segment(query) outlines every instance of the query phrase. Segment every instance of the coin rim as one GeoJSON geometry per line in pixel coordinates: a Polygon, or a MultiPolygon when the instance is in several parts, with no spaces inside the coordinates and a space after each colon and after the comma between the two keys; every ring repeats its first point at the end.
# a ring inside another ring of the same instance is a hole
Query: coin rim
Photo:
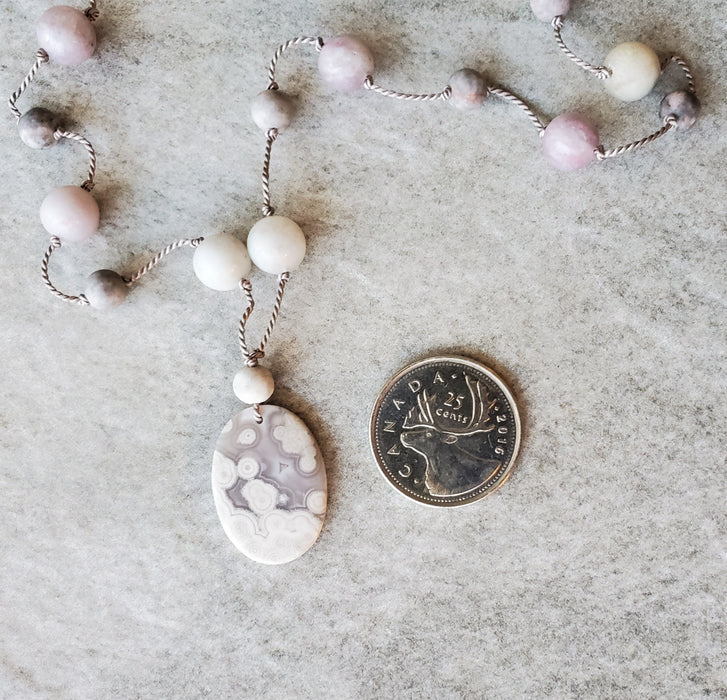
{"type": "Polygon", "coordinates": [[[388,380],[380,391],[374,403],[371,413],[369,427],[369,444],[375,461],[381,474],[389,485],[398,493],[423,506],[431,508],[460,508],[479,501],[496,492],[510,477],[514,469],[521,442],[521,423],[518,408],[512,393],[500,376],[488,366],[469,357],[453,355],[431,356],[411,363],[402,368],[388,380]],[[376,450],[376,417],[385,397],[393,386],[405,374],[419,367],[434,362],[451,362],[463,364],[487,374],[495,383],[509,401],[516,427],[516,438],[507,472],[495,487],[465,502],[452,502],[432,503],[421,500],[403,491],[399,486],[390,476],[382,464],[376,450]]]}

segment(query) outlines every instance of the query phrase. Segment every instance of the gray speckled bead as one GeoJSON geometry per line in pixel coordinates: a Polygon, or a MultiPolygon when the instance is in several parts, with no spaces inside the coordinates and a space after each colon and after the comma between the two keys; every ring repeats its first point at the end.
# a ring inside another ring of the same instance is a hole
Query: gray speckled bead
{"type": "Polygon", "coordinates": [[[448,103],[460,110],[470,110],[478,108],[482,105],[487,95],[487,86],[484,77],[478,72],[472,69],[465,68],[454,73],[450,78],[448,83],[451,89],[451,93],[448,103]]]}
{"type": "Polygon", "coordinates": [[[56,144],[57,142],[53,135],[60,125],[59,118],[52,112],[44,108],[36,107],[31,109],[21,116],[17,125],[20,138],[25,144],[34,149],[43,149],[48,148],[56,144]]]}
{"type": "Polygon", "coordinates": [[[104,269],[95,272],[89,276],[84,294],[92,307],[103,310],[109,309],[119,305],[125,300],[129,292],[129,288],[121,276],[117,273],[111,270],[104,269]]]}
{"type": "Polygon", "coordinates": [[[274,128],[280,130],[289,126],[295,114],[296,108],[292,98],[279,90],[264,90],[251,101],[251,116],[256,125],[264,131],[274,128]]]}
{"type": "Polygon", "coordinates": [[[697,97],[692,93],[687,91],[675,91],[666,95],[661,102],[659,111],[660,117],[663,120],[672,115],[677,118],[676,128],[679,130],[689,130],[695,123],[701,110],[701,104],[697,97]]]}

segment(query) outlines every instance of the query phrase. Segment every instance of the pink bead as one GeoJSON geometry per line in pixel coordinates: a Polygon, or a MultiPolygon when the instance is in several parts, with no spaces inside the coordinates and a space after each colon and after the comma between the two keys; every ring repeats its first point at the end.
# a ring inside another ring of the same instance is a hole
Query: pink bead
{"type": "Polygon", "coordinates": [[[542,139],[543,150],[547,158],[560,170],[568,171],[583,168],[596,159],[595,149],[599,146],[600,142],[597,127],[586,117],[577,113],[565,113],[553,119],[547,127],[542,139]]]}
{"type": "Polygon", "coordinates": [[[40,47],[44,49],[52,60],[64,65],[72,66],[79,64],[88,58],[94,53],[96,46],[96,35],[93,25],[83,12],[75,8],[61,5],[49,8],[41,17],[36,27],[37,39],[40,47]]]}
{"type": "Polygon", "coordinates": [[[327,40],[320,51],[318,59],[318,68],[321,79],[328,85],[338,90],[351,92],[362,88],[367,77],[372,74],[374,67],[373,56],[367,47],[356,37],[344,35],[327,40]]]}
{"type": "Polygon", "coordinates": [[[91,237],[98,229],[100,216],[98,205],[90,193],[81,187],[73,186],[63,186],[52,189],[42,202],[40,209],[40,217],[42,225],[51,236],[56,236],[65,242],[72,242],[83,241],[91,237]]]}
{"type": "Polygon", "coordinates": [[[568,12],[570,8],[570,0],[531,0],[531,8],[538,19],[545,22],[551,22],[555,16],[565,16],[568,12]]]}

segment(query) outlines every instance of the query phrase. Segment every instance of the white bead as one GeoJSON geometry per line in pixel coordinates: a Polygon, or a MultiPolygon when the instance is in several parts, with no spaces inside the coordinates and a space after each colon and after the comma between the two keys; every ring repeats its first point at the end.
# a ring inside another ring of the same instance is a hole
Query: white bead
{"type": "Polygon", "coordinates": [[[51,190],[42,202],[40,209],[40,217],[42,225],[51,236],[56,236],[65,242],[79,242],[90,238],[98,228],[100,218],[98,204],[89,192],[79,186],[62,186],[51,190]]]}
{"type": "Polygon", "coordinates": [[[212,289],[219,291],[227,291],[237,288],[241,279],[247,277],[251,268],[251,261],[245,246],[240,240],[228,234],[217,234],[205,238],[196,248],[193,258],[193,267],[195,274],[201,282],[212,289]]]}
{"type": "Polygon", "coordinates": [[[248,236],[247,243],[249,254],[254,264],[263,271],[273,274],[278,274],[297,269],[305,256],[306,244],[304,233],[295,222],[285,217],[279,216],[270,216],[262,219],[253,226],[248,236]]]}
{"type": "Polygon", "coordinates": [[[249,404],[255,404],[267,401],[273,393],[274,389],[274,381],[271,373],[267,368],[260,366],[251,367],[247,366],[237,372],[233,380],[233,390],[238,399],[243,402],[249,404]]]}
{"type": "Polygon", "coordinates": [[[627,102],[635,101],[647,95],[653,88],[661,73],[661,63],[656,53],[649,47],[639,42],[625,42],[615,47],[607,56],[603,65],[610,70],[611,76],[603,82],[608,92],[618,99],[627,102]]]}

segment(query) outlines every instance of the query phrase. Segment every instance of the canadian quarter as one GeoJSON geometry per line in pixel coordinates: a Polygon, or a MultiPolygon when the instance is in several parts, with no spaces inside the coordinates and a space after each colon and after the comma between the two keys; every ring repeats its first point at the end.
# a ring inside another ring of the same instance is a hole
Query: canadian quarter
{"type": "Polygon", "coordinates": [[[519,449],[521,426],[516,404],[507,386],[490,368],[469,358],[448,356],[427,358],[403,368],[388,381],[378,396],[371,415],[370,438],[374,456],[384,476],[395,489],[417,502],[431,506],[448,507],[465,505],[481,499],[498,489],[510,476],[519,449]]]}

